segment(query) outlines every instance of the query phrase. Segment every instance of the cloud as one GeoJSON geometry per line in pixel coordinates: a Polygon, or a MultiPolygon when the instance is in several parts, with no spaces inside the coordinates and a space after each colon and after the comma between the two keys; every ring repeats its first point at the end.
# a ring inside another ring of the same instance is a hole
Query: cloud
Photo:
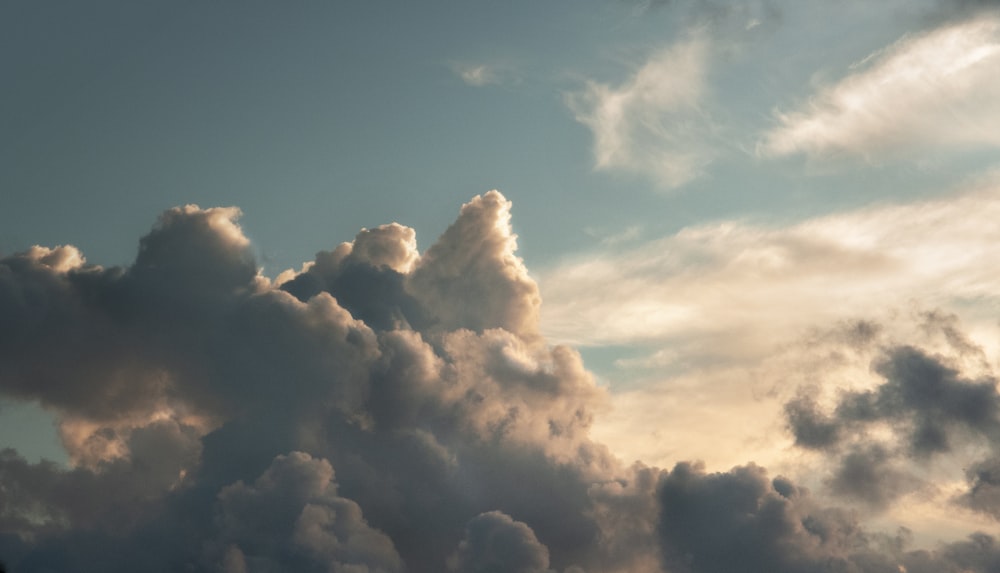
{"type": "Polygon", "coordinates": [[[899,158],[913,158],[919,152],[951,153],[961,150],[998,147],[1000,136],[991,126],[1000,123],[1000,80],[996,72],[1000,59],[1000,17],[993,13],[983,12],[970,19],[947,24],[923,34],[907,36],[887,48],[871,54],[853,67],[854,71],[835,84],[823,87],[809,98],[810,103],[794,111],[777,113],[778,125],[766,133],[759,144],[759,152],[767,157],[804,154],[812,157],[859,156],[873,162],[899,158]]]}
{"type": "Polygon", "coordinates": [[[878,443],[854,448],[841,458],[837,467],[827,484],[833,493],[859,501],[874,509],[885,509],[897,498],[919,487],[920,481],[894,465],[892,454],[878,443]]]}
{"type": "MultiPolygon", "coordinates": [[[[422,254],[412,230],[396,223],[361,231],[354,240],[317,253],[314,261],[273,281],[261,275],[233,209],[176,208],[165,212],[141,243],[135,263],[119,269],[90,265],[75,247],[36,248],[0,259],[0,386],[3,397],[34,401],[54,414],[72,465],[30,463],[13,449],[0,454],[0,554],[15,571],[321,571],[337,573],[415,571],[708,572],[724,570],[735,559],[781,572],[833,561],[876,572],[873,563],[921,563],[938,572],[961,562],[969,571],[989,571],[997,552],[988,535],[920,554],[880,545],[850,513],[816,504],[791,479],[766,480],[764,469],[751,465],[716,475],[682,463],[669,472],[639,463],[625,466],[591,431],[610,401],[573,348],[551,344],[540,334],[540,292],[515,251],[508,200],[494,191],[466,202],[453,225],[422,254]]],[[[938,316],[935,329],[955,349],[968,345],[959,324],[938,316]]],[[[986,464],[974,471],[980,493],[966,504],[989,504],[992,475],[986,464]]],[[[855,328],[847,339],[867,339],[855,328]]]]}
{"type": "Polygon", "coordinates": [[[488,85],[501,83],[502,79],[502,72],[497,67],[485,64],[457,63],[452,65],[452,71],[465,83],[470,86],[477,87],[483,87],[488,85]]]}
{"type": "Polygon", "coordinates": [[[221,562],[224,567],[239,568],[232,562],[248,564],[251,570],[269,570],[291,568],[297,571],[366,571],[372,573],[392,573],[402,571],[402,563],[389,538],[383,533],[368,526],[357,503],[338,496],[332,468],[326,460],[316,460],[301,451],[277,456],[269,468],[251,486],[240,481],[223,488],[218,495],[216,518],[220,535],[214,542],[225,549],[221,562]]]}
{"type": "MultiPolygon", "coordinates": [[[[996,453],[1000,445],[1000,394],[997,389],[997,381],[985,363],[980,365],[987,370],[972,378],[962,372],[963,367],[958,359],[973,353],[978,360],[982,355],[982,349],[970,349],[966,340],[951,341],[952,355],[931,354],[925,349],[907,345],[896,345],[880,348],[872,362],[872,370],[881,379],[873,388],[852,390],[839,388],[832,406],[823,411],[812,396],[822,393],[812,389],[785,404],[785,415],[797,446],[822,452],[823,456],[836,462],[833,474],[826,483],[832,492],[876,509],[886,509],[896,498],[929,487],[917,474],[928,476],[936,458],[949,455],[948,466],[958,459],[971,468],[965,471],[968,490],[953,500],[976,511],[996,516],[997,509],[994,492],[996,453]],[[985,449],[987,457],[976,460],[985,449]]],[[[944,337],[955,336],[955,325],[934,312],[927,322],[941,324],[944,337]]]]}
{"type": "Polygon", "coordinates": [[[668,570],[689,573],[720,573],[737,570],[801,573],[816,571],[856,571],[866,573],[953,571],[987,572],[1000,563],[1000,552],[995,538],[979,533],[965,541],[944,545],[935,551],[906,551],[907,536],[904,530],[893,536],[873,534],[864,530],[854,514],[819,504],[807,490],[780,476],[769,480],[765,469],[752,465],[736,467],[729,471],[709,474],[697,465],[679,464],[663,476],[657,495],[661,504],[659,532],[664,548],[664,559],[668,570]]]}
{"type": "Polygon", "coordinates": [[[958,300],[978,308],[998,299],[1000,276],[981,261],[995,259],[1000,238],[993,223],[1000,214],[1000,185],[992,175],[946,198],[892,205],[886,204],[809,219],[789,226],[770,226],[734,220],[685,228],[670,236],[617,248],[607,248],[569,258],[539,273],[545,302],[542,312],[543,331],[550,338],[571,344],[594,345],[671,342],[685,359],[714,352],[712,346],[726,340],[729,358],[758,354],[806,328],[872,315],[915,299],[927,308],[949,307],[958,300]]]}
{"type": "Polygon", "coordinates": [[[885,381],[872,390],[842,392],[832,416],[819,412],[814,401],[807,397],[801,397],[786,404],[786,413],[797,444],[810,448],[825,449],[837,446],[852,427],[886,421],[891,422],[895,432],[905,435],[905,442],[910,455],[920,457],[950,451],[952,446],[948,436],[958,429],[1000,440],[1000,396],[996,389],[997,381],[988,377],[974,380],[964,379],[956,368],[945,363],[946,358],[929,356],[924,350],[910,346],[899,346],[888,349],[873,364],[873,369],[885,381]]]}
{"type": "Polygon", "coordinates": [[[584,90],[569,94],[565,100],[578,121],[589,128],[593,135],[594,166],[600,170],[622,170],[650,176],[658,185],[668,189],[678,187],[702,175],[715,154],[709,141],[713,127],[704,106],[710,49],[706,38],[696,35],[654,54],[627,80],[617,87],[589,80],[584,90]]]}
{"type": "Polygon", "coordinates": [[[265,570],[275,567],[343,571],[441,570],[479,516],[501,511],[532,531],[558,570],[580,565],[612,571],[634,555],[607,556],[594,543],[603,527],[591,509],[590,484],[611,479],[622,469],[607,449],[588,437],[589,425],[608,399],[571,348],[545,344],[537,325],[539,294],[518,256],[509,220],[510,203],[496,191],[472,199],[433,247],[419,254],[412,229],[394,224],[361,231],[353,241],[319,253],[314,261],[274,282],[260,275],[249,244],[236,222],[238,209],[169,209],[141,242],[136,262],[122,269],[93,266],[74,247],[37,248],[0,259],[0,389],[6,397],[35,401],[55,414],[73,467],[28,463],[16,452],[6,451],[0,459],[0,483],[7,494],[0,509],[0,552],[16,570],[265,570]]]}
{"type": "Polygon", "coordinates": [[[801,447],[821,450],[833,446],[839,442],[841,429],[837,423],[828,416],[819,411],[815,399],[806,392],[795,399],[786,403],[784,409],[790,430],[794,436],[796,445],[801,447]]]}
{"type": "MultiPolygon", "coordinates": [[[[840,503],[919,530],[933,519],[937,535],[951,536],[989,523],[949,503],[974,486],[962,470],[992,457],[992,372],[990,351],[998,341],[994,313],[1000,278],[984,261],[995,257],[991,228],[1000,208],[995,180],[989,177],[942,199],[878,205],[781,226],[728,221],[684,229],[663,239],[606,248],[574,257],[541,272],[543,333],[551,340],[596,346],[595,356],[613,355],[626,345],[630,353],[601,372],[612,388],[612,411],[596,417],[590,433],[625,458],[668,467],[678,459],[702,459],[710,470],[721,470],[749,460],[795,476],[807,476],[808,486],[840,503]],[[854,395],[886,407],[876,420],[846,422],[837,404],[854,395]],[[850,475],[873,475],[870,490],[851,486],[850,475]],[[878,445],[885,455],[875,456],[871,446],[878,445]]],[[[978,501],[980,511],[989,505],[991,473],[981,472],[978,501]]]]}
{"type": "Polygon", "coordinates": [[[969,486],[967,491],[958,497],[957,501],[961,504],[974,510],[986,513],[996,519],[1000,520],[1000,457],[995,456],[978,461],[965,471],[969,486]]]}
{"type": "Polygon", "coordinates": [[[525,523],[512,520],[509,516],[501,512],[495,511],[482,514],[472,519],[466,527],[465,535],[456,552],[449,560],[449,569],[458,573],[486,573],[490,572],[529,573],[547,573],[549,562],[548,549],[538,541],[533,531],[525,523]]]}

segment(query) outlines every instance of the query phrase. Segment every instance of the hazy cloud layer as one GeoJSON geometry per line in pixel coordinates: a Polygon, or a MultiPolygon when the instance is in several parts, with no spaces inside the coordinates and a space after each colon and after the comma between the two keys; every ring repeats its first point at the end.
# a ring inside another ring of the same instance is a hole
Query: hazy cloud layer
{"type": "MultiPolygon", "coordinates": [[[[122,269],[92,266],[73,247],[37,248],[0,259],[0,388],[4,396],[36,401],[55,415],[73,466],[28,462],[13,449],[0,454],[0,555],[14,571],[322,571],[338,573],[425,571],[549,573],[686,571],[701,573],[732,570],[811,571],[826,563],[848,571],[992,571],[998,561],[995,540],[985,534],[924,553],[906,550],[905,539],[869,533],[854,514],[814,501],[802,487],[751,464],[713,475],[688,462],[666,471],[638,463],[626,466],[590,436],[593,421],[609,403],[574,349],[547,344],[538,327],[540,293],[515,252],[507,199],[492,191],[463,205],[457,221],[422,255],[411,229],[395,224],[361,231],[353,241],[319,253],[314,261],[273,281],[260,275],[234,209],[175,208],[166,212],[141,242],[135,263],[122,269]]],[[[993,507],[994,467],[985,461],[969,471],[972,488],[963,503],[993,507]]],[[[932,406],[904,399],[901,410],[884,407],[887,416],[909,416],[932,406]]],[[[960,400],[931,416],[933,420],[971,415],[960,400]]],[[[986,419],[972,416],[963,429],[986,427],[986,419]]],[[[845,430],[817,443],[840,443],[845,430]]],[[[898,387],[896,369],[880,371],[898,387]]],[[[945,384],[968,384],[957,374],[945,384]]]]}
{"type": "Polygon", "coordinates": [[[994,223],[1000,215],[1000,184],[993,174],[946,198],[891,205],[880,205],[809,219],[785,227],[734,220],[690,227],[660,239],[582,254],[542,271],[540,281],[546,302],[542,312],[543,329],[550,338],[575,344],[598,345],[670,340],[690,358],[695,351],[709,354],[719,341],[729,339],[729,357],[770,347],[777,340],[813,326],[869,315],[914,299],[929,307],[946,306],[957,300],[986,305],[1000,293],[1000,273],[982,261],[996,259],[1000,236],[994,223]],[[766,336],[761,336],[760,325],[767,324],[766,336]]]}

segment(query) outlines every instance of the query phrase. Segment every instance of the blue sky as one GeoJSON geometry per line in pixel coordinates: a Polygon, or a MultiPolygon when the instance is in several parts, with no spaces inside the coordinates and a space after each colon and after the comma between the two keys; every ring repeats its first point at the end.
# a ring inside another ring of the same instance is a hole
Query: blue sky
{"type": "Polygon", "coordinates": [[[935,6],[909,2],[875,8],[857,2],[835,7],[823,3],[718,5],[696,3],[656,6],[625,2],[551,3],[506,8],[477,4],[429,3],[418,6],[305,3],[293,10],[264,3],[248,3],[236,10],[224,4],[101,3],[71,7],[54,3],[15,3],[5,7],[4,66],[11,78],[5,98],[5,156],[4,185],[10,208],[4,210],[2,246],[8,252],[39,243],[65,242],[79,245],[92,260],[108,264],[128,263],[134,253],[134,239],[163,207],[177,204],[238,205],[271,273],[308,259],[318,246],[348,239],[357,228],[405,218],[429,242],[449,223],[452,206],[479,192],[497,187],[516,202],[523,257],[543,265],[588,243],[587,228],[612,234],[637,224],[658,235],[708,219],[739,216],[792,219],[838,207],[933,193],[957,175],[955,164],[921,166],[912,159],[887,165],[878,157],[834,169],[790,159],[762,160],[753,150],[781,112],[797,109],[812,96],[817,86],[847,75],[851,66],[909,33],[931,27],[935,6]],[[594,169],[592,134],[566,102],[592,84],[621,88],[645,63],[696,34],[702,41],[697,115],[704,124],[686,138],[713,159],[682,186],[663,182],[642,166],[594,169]],[[483,86],[463,83],[462,70],[485,69],[483,86]]]}
{"type": "MultiPolygon", "coordinates": [[[[510,203],[520,267],[541,292],[537,331],[512,333],[577,349],[608,402],[595,416],[590,435],[620,459],[664,468],[698,458],[714,473],[751,461],[793,478],[826,499],[861,512],[866,526],[887,531],[908,526],[920,546],[955,541],[976,530],[996,531],[997,510],[966,501],[959,512],[946,509],[975,478],[958,468],[976,467],[1000,445],[994,429],[938,414],[885,413],[877,428],[848,416],[843,396],[890,386],[908,347],[946,366],[962,384],[994,379],[1000,345],[1000,274],[993,267],[1000,245],[1000,13],[995,2],[927,0],[860,1],[537,1],[533,2],[8,2],[0,6],[0,257],[73,244],[91,265],[128,267],[160,213],[174,206],[239,207],[239,226],[268,289],[293,292],[324,265],[301,266],[365,230],[395,221],[414,230],[419,253],[434,245],[472,197],[497,188],[510,203]],[[955,435],[938,457],[905,454],[906,430],[931,420],[955,435]],[[845,473],[860,456],[869,462],[882,490],[851,489],[845,473]],[[808,445],[802,411],[839,432],[840,442],[808,445]]],[[[54,398],[14,389],[1,393],[0,436],[32,462],[43,456],[84,467],[89,461],[65,435],[97,435],[101,424],[54,398]]],[[[506,269],[465,286],[482,289],[482,308],[492,309],[493,279],[523,294],[520,274],[506,269]]],[[[449,256],[411,255],[393,268],[404,275],[449,256]]],[[[203,412],[208,423],[183,422],[206,436],[225,424],[203,412]]],[[[424,311],[490,324],[436,305],[432,296],[424,311]]],[[[114,428],[124,436],[144,426],[131,417],[114,428]]],[[[229,234],[228,211],[205,224],[229,234]]],[[[409,317],[428,341],[441,334],[409,317]]],[[[78,266],[45,262],[63,274],[78,266]]],[[[384,231],[407,246],[408,235],[384,231]]]]}

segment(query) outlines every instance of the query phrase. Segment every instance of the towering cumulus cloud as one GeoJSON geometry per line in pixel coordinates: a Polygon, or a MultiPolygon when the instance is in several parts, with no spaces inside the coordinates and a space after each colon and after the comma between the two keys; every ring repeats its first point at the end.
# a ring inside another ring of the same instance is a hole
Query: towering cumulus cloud
{"type": "MultiPolygon", "coordinates": [[[[412,229],[396,224],[360,231],[354,241],[317,254],[314,261],[273,281],[261,275],[233,208],[168,210],[141,241],[135,263],[123,269],[90,265],[74,247],[36,248],[0,259],[0,391],[4,397],[38,403],[54,415],[71,464],[30,463],[14,449],[0,451],[0,557],[12,571],[125,571],[398,573],[403,572],[557,572],[876,571],[996,571],[1000,550],[987,534],[931,552],[906,552],[897,539],[865,533],[852,513],[822,506],[804,489],[753,464],[710,475],[691,462],[669,470],[623,464],[588,436],[592,419],[607,406],[607,399],[572,348],[548,345],[538,330],[539,292],[516,253],[508,200],[495,190],[464,204],[457,221],[422,255],[412,229]]],[[[790,419],[801,446],[835,448],[871,419],[906,420],[913,454],[939,451],[951,431],[994,432],[996,395],[912,350],[900,349],[880,364],[888,384],[873,393],[852,395],[831,415],[805,400],[788,405],[790,419]],[[955,399],[936,404],[909,381],[917,376],[955,399]]],[[[956,503],[996,499],[997,465],[991,457],[969,472],[978,487],[956,503]]]]}

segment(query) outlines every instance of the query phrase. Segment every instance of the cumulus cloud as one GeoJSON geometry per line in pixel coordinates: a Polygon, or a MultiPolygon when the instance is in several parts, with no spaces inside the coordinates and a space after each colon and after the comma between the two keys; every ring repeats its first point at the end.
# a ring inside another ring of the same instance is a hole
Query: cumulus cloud
{"type": "Polygon", "coordinates": [[[904,37],[893,45],[870,55],[854,66],[852,72],[835,84],[822,87],[809,98],[810,103],[796,110],[777,114],[778,125],[766,133],[759,145],[759,152],[766,156],[781,156],[801,153],[812,157],[859,156],[873,162],[912,155],[914,151],[929,150],[944,153],[958,149],[994,148],[1000,145],[1000,137],[992,127],[1000,122],[1000,80],[996,70],[1000,62],[1000,17],[994,12],[977,12],[972,18],[946,24],[929,32],[904,37]]]}
{"type": "Polygon", "coordinates": [[[533,531],[525,523],[513,520],[502,512],[495,511],[482,514],[470,521],[466,528],[465,535],[456,552],[449,560],[449,569],[458,573],[547,573],[549,562],[548,549],[538,541],[533,531]]]}
{"type": "Polygon", "coordinates": [[[820,571],[854,571],[866,573],[953,571],[986,572],[997,566],[1000,553],[995,539],[982,533],[967,540],[941,546],[937,551],[906,551],[907,534],[904,530],[895,535],[874,534],[865,530],[852,513],[819,504],[807,490],[780,476],[769,480],[765,469],[752,465],[737,467],[727,472],[706,473],[700,466],[680,463],[663,476],[658,493],[661,509],[659,532],[664,548],[664,557],[668,570],[686,573],[721,573],[738,570],[801,573],[820,571]]]}
{"type": "Polygon", "coordinates": [[[592,131],[595,168],[602,170],[618,169],[648,175],[658,184],[667,189],[678,187],[700,176],[715,155],[709,142],[713,126],[705,108],[710,49],[706,37],[696,35],[654,54],[627,80],[618,87],[590,80],[583,91],[568,94],[566,101],[578,121],[592,131]]]}
{"type": "Polygon", "coordinates": [[[224,567],[240,567],[239,563],[250,570],[272,570],[284,568],[299,571],[393,573],[402,571],[402,563],[389,538],[382,532],[372,529],[363,518],[361,509],[355,502],[338,496],[332,467],[326,460],[316,459],[302,452],[293,452],[285,456],[280,454],[265,472],[250,486],[241,481],[223,488],[218,495],[216,519],[219,533],[216,543],[225,549],[222,563],[224,567]]]}
{"type": "Polygon", "coordinates": [[[614,477],[619,466],[607,449],[588,438],[593,416],[607,400],[572,348],[547,345],[537,331],[538,291],[519,258],[509,220],[510,203],[496,191],[471,200],[436,244],[420,255],[412,229],[395,224],[360,231],[354,241],[319,253],[314,261],[273,281],[259,275],[250,246],[236,222],[237,209],[169,209],[141,242],[135,263],[122,269],[93,266],[74,247],[36,248],[0,260],[0,387],[5,396],[36,401],[55,414],[73,467],[30,463],[11,450],[0,458],[2,488],[0,552],[20,571],[105,569],[261,571],[275,569],[353,571],[442,570],[477,516],[500,510],[530,528],[558,569],[585,563],[613,566],[593,544],[602,528],[591,511],[590,484],[614,477]]]}
{"type": "MultiPolygon", "coordinates": [[[[608,397],[571,347],[548,344],[539,327],[540,293],[515,251],[508,200],[492,191],[464,204],[455,223],[426,252],[417,251],[414,231],[396,223],[367,230],[274,281],[260,275],[234,209],[179,208],[166,211],[140,244],[135,263],[121,269],[90,265],[74,247],[37,248],[0,259],[0,388],[4,397],[35,401],[55,415],[72,464],[31,463],[13,449],[0,452],[0,554],[15,571],[171,571],[387,573],[402,571],[720,572],[736,561],[789,572],[833,561],[879,572],[872,564],[927,564],[925,570],[945,571],[956,563],[972,571],[988,571],[997,558],[994,540],[983,535],[930,552],[906,553],[901,540],[890,551],[848,514],[818,505],[788,479],[767,480],[763,469],[751,465],[716,476],[685,463],[668,472],[641,464],[626,466],[592,435],[594,420],[608,406],[608,397]]],[[[966,504],[991,503],[992,469],[985,462],[969,475],[977,486],[966,504]]],[[[954,348],[964,340],[956,323],[950,325],[954,348]]],[[[967,413],[962,402],[940,415],[967,413]]]]}

